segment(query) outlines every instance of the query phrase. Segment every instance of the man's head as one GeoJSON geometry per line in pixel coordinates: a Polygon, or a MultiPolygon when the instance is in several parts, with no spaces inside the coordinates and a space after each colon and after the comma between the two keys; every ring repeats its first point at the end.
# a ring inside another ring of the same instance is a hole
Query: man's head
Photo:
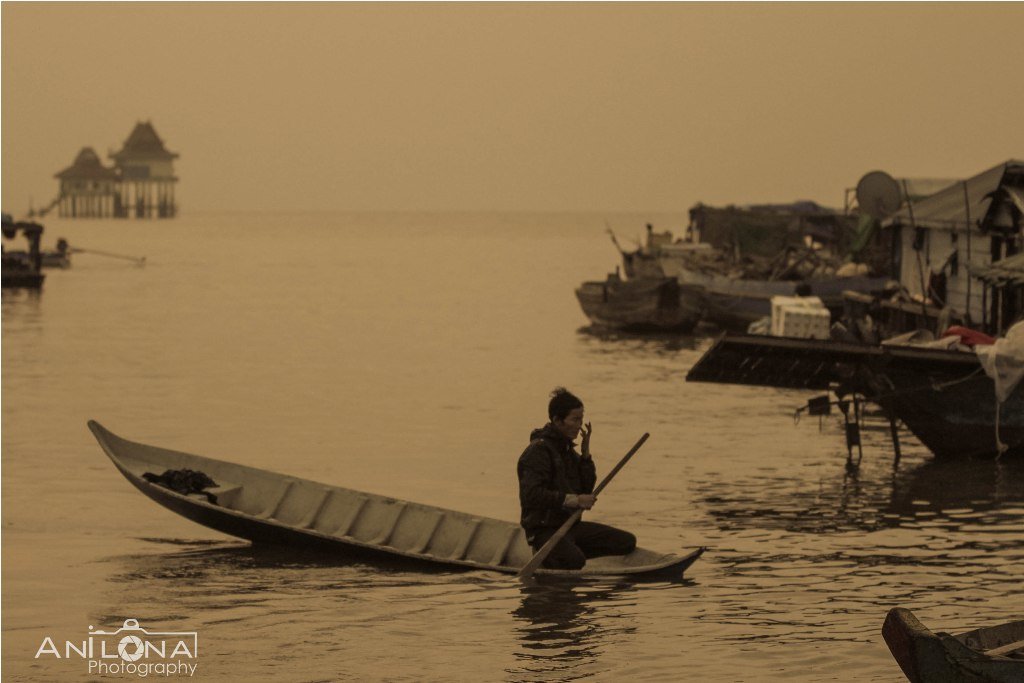
{"type": "Polygon", "coordinates": [[[558,387],[552,393],[548,408],[548,414],[551,422],[567,439],[574,440],[578,435],[583,424],[584,406],[580,399],[563,387],[558,387]]]}

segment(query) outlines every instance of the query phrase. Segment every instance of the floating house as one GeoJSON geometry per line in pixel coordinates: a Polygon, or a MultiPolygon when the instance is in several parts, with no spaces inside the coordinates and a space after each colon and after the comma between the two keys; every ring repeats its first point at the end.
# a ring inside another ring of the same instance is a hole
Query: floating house
{"type": "Polygon", "coordinates": [[[60,182],[58,198],[37,214],[42,216],[56,205],[60,217],[73,218],[172,218],[178,213],[174,187],[179,179],[174,175],[173,162],[179,155],[168,150],[149,121],[137,123],[120,150],[109,154],[114,163],[112,167],[105,166],[91,146],[83,148],[71,166],[54,175],[60,182]]]}
{"type": "Polygon", "coordinates": [[[967,179],[953,183],[944,189],[921,200],[905,202],[901,209],[882,223],[882,229],[892,231],[896,273],[901,284],[910,295],[931,303],[925,310],[933,310],[937,319],[940,312],[951,321],[959,321],[993,334],[1001,333],[1024,312],[1019,307],[1019,296],[992,296],[990,266],[1022,251],[1022,215],[1024,211],[1024,161],[1010,160],[967,179]]]}

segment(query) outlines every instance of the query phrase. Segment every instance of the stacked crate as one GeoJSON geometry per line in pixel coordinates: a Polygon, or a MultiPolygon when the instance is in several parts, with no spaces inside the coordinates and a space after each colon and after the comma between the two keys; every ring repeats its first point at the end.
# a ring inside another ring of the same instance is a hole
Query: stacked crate
{"type": "Polygon", "coordinates": [[[819,297],[802,297],[772,296],[771,301],[771,336],[798,338],[829,339],[830,335],[831,315],[819,297]]]}

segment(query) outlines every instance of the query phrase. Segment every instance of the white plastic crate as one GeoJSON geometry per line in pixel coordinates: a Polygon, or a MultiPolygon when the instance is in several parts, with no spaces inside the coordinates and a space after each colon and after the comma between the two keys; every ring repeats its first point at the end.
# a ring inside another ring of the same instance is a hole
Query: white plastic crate
{"type": "Polygon", "coordinates": [[[831,315],[819,297],[791,297],[777,296],[772,298],[771,335],[776,336],[803,338],[828,339],[830,335],[831,315]]]}

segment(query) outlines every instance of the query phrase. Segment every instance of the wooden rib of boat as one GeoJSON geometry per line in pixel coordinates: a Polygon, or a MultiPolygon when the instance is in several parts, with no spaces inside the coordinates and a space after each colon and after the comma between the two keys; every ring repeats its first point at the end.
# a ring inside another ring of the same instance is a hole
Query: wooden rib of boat
{"type": "Polygon", "coordinates": [[[700,287],[679,284],[675,278],[646,278],[623,280],[616,274],[612,274],[603,282],[584,282],[575,292],[583,311],[595,325],[628,331],[691,331],[701,318],[703,308],[703,293],[700,287]]]}
{"type": "MultiPolygon", "coordinates": [[[[163,506],[195,522],[233,536],[260,543],[286,544],[323,548],[363,560],[395,558],[465,569],[481,569],[516,574],[534,555],[518,524],[353,490],[196,455],[169,450],[125,440],[91,420],[87,425],[119,471],[140,491],[163,506]],[[216,496],[216,505],[203,494],[184,495],[143,478],[143,474],[185,469],[201,472],[216,481],[217,487],[204,490],[216,496]]],[[[593,558],[579,571],[540,569],[537,574],[572,576],[678,577],[705,551],[702,547],[682,557],[639,548],[627,555],[593,558]]]]}
{"type": "Polygon", "coordinates": [[[941,632],[934,633],[928,629],[906,608],[893,608],[887,615],[881,631],[890,651],[911,683],[979,683],[983,681],[994,683],[1024,682],[1024,621],[1016,621],[992,627],[978,629],[956,636],[941,632]]]}

